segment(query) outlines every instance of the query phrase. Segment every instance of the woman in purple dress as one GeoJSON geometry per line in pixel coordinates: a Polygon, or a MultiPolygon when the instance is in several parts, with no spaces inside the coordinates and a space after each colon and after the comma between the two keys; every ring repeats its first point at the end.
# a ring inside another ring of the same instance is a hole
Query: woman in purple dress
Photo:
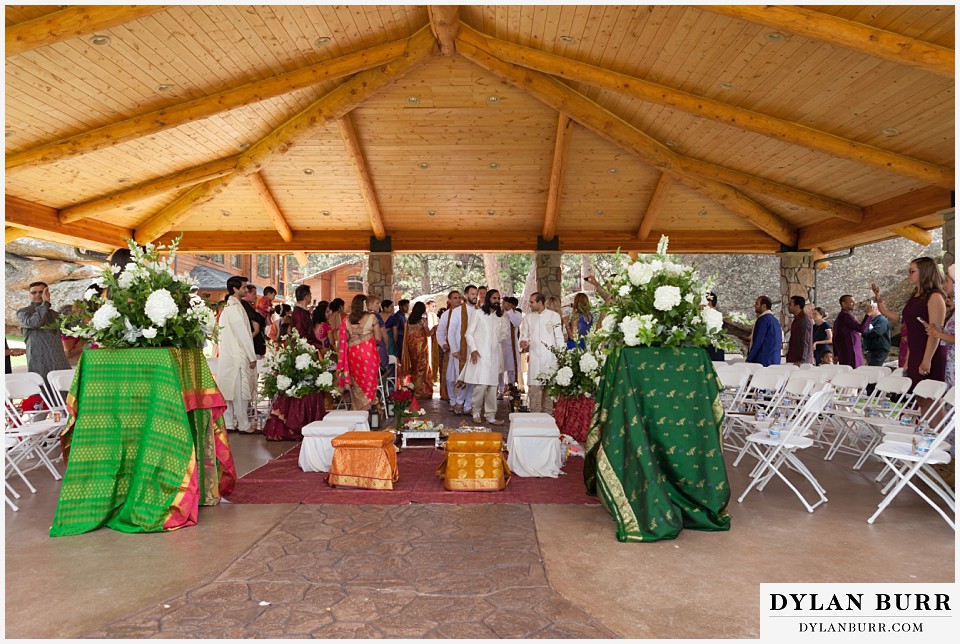
{"type": "Polygon", "coordinates": [[[908,358],[905,375],[911,379],[914,385],[923,379],[945,380],[947,356],[946,347],[941,346],[937,338],[930,336],[925,332],[924,323],[933,325],[937,328],[942,328],[946,317],[946,303],[944,278],[936,262],[928,257],[920,257],[910,263],[908,271],[908,279],[914,286],[914,293],[900,314],[889,310],[884,304],[879,289],[875,283],[871,287],[880,310],[892,324],[903,320],[908,332],[908,358]]]}

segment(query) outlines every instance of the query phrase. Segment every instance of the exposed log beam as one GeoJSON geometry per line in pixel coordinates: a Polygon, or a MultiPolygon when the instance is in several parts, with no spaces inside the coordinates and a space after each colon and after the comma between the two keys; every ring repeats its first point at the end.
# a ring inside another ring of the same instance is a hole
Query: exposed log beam
{"type": "Polygon", "coordinates": [[[175,228],[189,213],[191,209],[208,202],[225,190],[237,176],[261,171],[266,164],[276,156],[285,153],[305,137],[348,113],[378,91],[405,75],[432,54],[436,45],[428,28],[424,27],[409,39],[407,48],[402,56],[378,68],[366,70],[355,75],[290,119],[251,147],[240,157],[235,174],[219,178],[194,187],[168,207],[161,210],[136,229],[137,242],[146,243],[175,228]]]}
{"type": "Polygon", "coordinates": [[[10,195],[5,195],[5,220],[8,224],[31,231],[30,237],[40,238],[97,250],[110,251],[127,245],[126,239],[133,237],[133,230],[100,221],[84,220],[68,224],[61,223],[56,209],[27,201],[10,195]]]}
{"type": "Polygon", "coordinates": [[[570,133],[574,122],[566,115],[560,112],[550,177],[550,181],[542,237],[547,241],[551,241],[555,237],[557,225],[560,197],[563,184],[563,178],[565,170],[567,153],[570,142],[570,133]]]}
{"type": "Polygon", "coordinates": [[[464,38],[505,61],[577,82],[608,90],[763,135],[788,143],[942,187],[953,188],[955,181],[954,170],[861,143],[803,125],[732,105],[552,54],[486,36],[480,41],[474,42],[470,28],[464,26],[464,38]]]}
{"type": "Polygon", "coordinates": [[[928,231],[914,225],[891,227],[890,230],[897,235],[911,241],[924,246],[930,245],[933,240],[933,235],[928,231]]]}
{"type": "Polygon", "coordinates": [[[9,226],[5,226],[5,244],[8,244],[19,239],[30,235],[30,231],[20,228],[9,226]]]}
{"type": "Polygon", "coordinates": [[[514,85],[525,90],[546,104],[566,114],[579,123],[620,147],[641,158],[674,178],[723,205],[782,243],[792,247],[796,241],[796,229],[789,223],[732,187],[707,176],[695,175],[694,171],[709,172],[708,165],[676,154],[614,114],[558,81],[541,73],[504,62],[461,39],[458,45],[458,53],[514,85]]]}
{"type": "MultiPolygon", "coordinates": [[[[761,231],[738,231],[735,236],[726,231],[711,231],[707,232],[654,230],[647,241],[641,242],[629,231],[563,231],[560,236],[560,250],[570,253],[612,253],[616,251],[648,253],[655,252],[661,234],[670,235],[672,252],[685,253],[773,253],[780,249],[780,244],[761,231]]],[[[369,252],[369,233],[359,230],[297,231],[295,243],[286,243],[274,229],[253,231],[184,231],[180,247],[182,253],[241,253],[348,252],[369,252]]],[[[391,240],[394,251],[406,253],[429,252],[532,252],[536,250],[539,230],[511,231],[511,235],[479,234],[475,231],[391,230],[391,240]]],[[[177,235],[169,233],[157,240],[162,243],[170,242],[177,235]]]]}
{"type": "Polygon", "coordinates": [[[290,243],[293,239],[293,233],[280,208],[260,173],[256,172],[251,174],[247,177],[256,192],[279,234],[284,241],[290,243]]]}
{"type": "Polygon", "coordinates": [[[432,31],[439,45],[441,54],[445,56],[450,56],[456,54],[456,37],[460,28],[460,23],[457,5],[428,5],[427,9],[432,31]]]}
{"type": "Polygon", "coordinates": [[[63,224],[86,218],[96,217],[137,202],[170,192],[180,190],[200,183],[231,174],[235,171],[239,156],[234,156],[191,168],[140,184],[60,210],[60,219],[63,224]]]}
{"type": "Polygon", "coordinates": [[[647,240],[654,224],[661,210],[668,192],[673,182],[670,176],[665,173],[662,173],[638,229],[636,236],[638,240],[642,242],[647,240]]]}
{"type": "Polygon", "coordinates": [[[300,267],[306,267],[309,262],[309,258],[307,253],[302,251],[296,251],[293,253],[297,262],[300,267]]]}
{"type": "Polygon", "coordinates": [[[835,221],[823,221],[801,228],[798,241],[798,248],[812,248],[816,247],[832,249],[842,247],[845,240],[897,226],[909,225],[951,207],[951,191],[937,187],[927,187],[866,207],[863,222],[859,224],[835,221]]]}
{"type": "Polygon", "coordinates": [[[66,158],[88,153],[127,141],[147,136],[168,129],[324,82],[344,77],[382,65],[402,55],[409,45],[409,39],[388,43],[255,82],[137,116],[9,155],[5,159],[6,171],[51,163],[66,158]]]}
{"type": "Polygon", "coordinates": [[[386,237],[386,233],[382,215],[371,176],[368,170],[360,143],[350,116],[348,114],[338,119],[338,125],[347,151],[354,169],[360,189],[361,195],[369,216],[371,227],[376,238],[381,240],[386,237]]]}
{"type": "Polygon", "coordinates": [[[786,31],[850,49],[899,64],[909,65],[952,79],[954,75],[955,55],[953,50],[860,23],[794,6],[760,5],[715,6],[701,5],[702,9],[786,31]]]}
{"type": "Polygon", "coordinates": [[[70,7],[42,17],[15,25],[6,28],[6,58],[37,48],[87,34],[92,34],[118,26],[168,8],[166,5],[108,5],[106,6],[80,6],[70,7]]]}

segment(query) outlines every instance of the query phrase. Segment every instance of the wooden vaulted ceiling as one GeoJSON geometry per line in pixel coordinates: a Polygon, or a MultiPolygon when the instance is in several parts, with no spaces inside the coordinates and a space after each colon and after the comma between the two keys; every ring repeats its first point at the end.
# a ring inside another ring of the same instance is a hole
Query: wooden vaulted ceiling
{"type": "Polygon", "coordinates": [[[388,235],[395,251],[531,251],[542,237],[573,253],[652,249],[663,232],[677,252],[774,252],[787,248],[834,250],[900,235],[923,242],[951,206],[954,181],[954,6],[537,6],[6,6],[6,238],[28,235],[105,248],[121,245],[123,235],[145,242],[184,234],[184,251],[361,251],[388,235]]]}

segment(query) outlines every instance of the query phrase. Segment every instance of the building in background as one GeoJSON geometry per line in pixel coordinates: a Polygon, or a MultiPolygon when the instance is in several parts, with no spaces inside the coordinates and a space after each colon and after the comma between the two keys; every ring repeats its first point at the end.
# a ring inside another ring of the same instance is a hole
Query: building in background
{"type": "Polygon", "coordinates": [[[360,260],[353,260],[340,263],[298,280],[297,284],[309,285],[315,303],[322,300],[331,301],[338,297],[342,299],[348,304],[354,296],[365,292],[364,273],[364,262],[360,260]]]}
{"type": "Polygon", "coordinates": [[[278,291],[277,302],[291,302],[293,298],[291,290],[292,285],[299,280],[302,274],[299,265],[285,256],[268,254],[247,255],[201,254],[192,255],[177,253],[174,269],[177,273],[187,272],[197,281],[200,295],[214,302],[222,300],[226,294],[226,280],[233,275],[242,275],[257,287],[258,293],[262,294],[264,286],[272,286],[278,291]]]}

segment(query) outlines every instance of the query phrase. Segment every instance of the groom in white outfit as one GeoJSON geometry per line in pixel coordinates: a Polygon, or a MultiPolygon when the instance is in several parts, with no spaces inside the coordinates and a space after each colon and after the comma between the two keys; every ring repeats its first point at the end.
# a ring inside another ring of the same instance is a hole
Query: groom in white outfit
{"type": "Polygon", "coordinates": [[[545,297],[539,293],[532,293],[528,304],[530,312],[525,315],[521,327],[521,350],[529,350],[529,355],[527,380],[530,412],[553,413],[553,401],[547,394],[543,385],[538,383],[537,378],[539,374],[556,368],[556,358],[549,347],[564,347],[561,317],[558,313],[545,308],[545,297]]]}
{"type": "Polygon", "coordinates": [[[251,432],[247,409],[251,394],[250,381],[256,377],[256,357],[249,320],[240,299],[243,293],[246,280],[240,276],[231,276],[227,282],[228,299],[219,319],[219,355],[217,363],[217,384],[227,404],[224,419],[227,430],[236,429],[242,432],[251,432]]]}
{"type": "Polygon", "coordinates": [[[450,322],[446,339],[451,352],[446,375],[451,406],[454,413],[460,415],[471,413],[472,405],[473,384],[463,384],[459,377],[467,357],[467,345],[465,335],[470,320],[477,312],[476,306],[478,294],[477,286],[470,285],[463,292],[464,301],[459,308],[449,310],[450,322]]]}
{"type": "Polygon", "coordinates": [[[472,414],[474,423],[479,423],[483,415],[489,424],[502,425],[505,421],[496,419],[497,403],[496,395],[499,377],[503,370],[503,357],[501,344],[508,336],[509,330],[508,322],[502,315],[500,309],[500,293],[496,290],[489,290],[486,294],[484,304],[470,320],[466,335],[469,357],[463,370],[462,380],[474,386],[472,401],[472,414]]]}

